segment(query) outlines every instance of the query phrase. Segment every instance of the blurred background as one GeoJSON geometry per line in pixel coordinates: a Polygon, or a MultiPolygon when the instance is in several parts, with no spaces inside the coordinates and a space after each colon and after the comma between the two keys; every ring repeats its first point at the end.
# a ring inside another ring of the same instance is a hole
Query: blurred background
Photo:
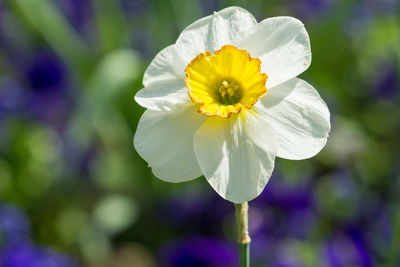
{"type": "Polygon", "coordinates": [[[311,39],[313,58],[312,66],[300,76],[315,86],[331,110],[332,131],[327,145],[321,153],[312,159],[300,161],[277,160],[273,176],[261,196],[250,203],[250,232],[252,237],[251,266],[295,267],[400,266],[400,0],[363,0],[232,1],[214,0],[0,0],[0,267],[134,267],[171,266],[237,266],[238,262],[235,240],[234,207],[215,193],[203,177],[188,183],[170,184],[155,178],[146,164],[133,149],[132,140],[138,121],[144,109],[134,102],[134,94],[140,89],[144,70],[159,50],[174,42],[185,26],[202,17],[230,5],[239,5],[250,11],[259,21],[267,17],[284,15],[295,16],[304,22],[311,39]]]}

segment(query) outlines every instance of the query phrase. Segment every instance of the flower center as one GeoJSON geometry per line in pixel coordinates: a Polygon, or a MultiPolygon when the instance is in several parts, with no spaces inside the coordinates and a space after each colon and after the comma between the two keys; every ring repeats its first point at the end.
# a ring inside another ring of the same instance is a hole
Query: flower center
{"type": "Polygon", "coordinates": [[[226,105],[232,105],[238,103],[241,97],[240,87],[238,83],[235,81],[223,80],[221,84],[218,89],[220,103],[226,105]]]}
{"type": "Polygon", "coordinates": [[[219,50],[215,51],[214,55],[208,52],[201,53],[189,63],[185,71],[186,75],[185,82],[190,96],[193,102],[199,104],[199,112],[207,116],[217,116],[229,118],[232,113],[239,113],[243,108],[249,109],[261,98],[265,96],[267,90],[265,86],[267,75],[261,72],[261,61],[256,58],[252,58],[245,50],[241,50],[231,45],[226,45],[219,50]]]}

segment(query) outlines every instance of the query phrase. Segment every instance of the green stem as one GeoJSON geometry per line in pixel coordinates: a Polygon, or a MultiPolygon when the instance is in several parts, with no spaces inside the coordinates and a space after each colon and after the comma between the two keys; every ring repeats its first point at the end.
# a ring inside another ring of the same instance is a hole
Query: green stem
{"type": "Polygon", "coordinates": [[[249,267],[250,265],[250,237],[248,231],[248,204],[249,203],[245,202],[240,204],[235,204],[236,216],[237,229],[238,235],[239,253],[239,257],[240,267],[249,267]]]}
{"type": "Polygon", "coordinates": [[[249,247],[250,249],[250,243],[246,243],[248,244],[239,244],[239,251],[240,263],[240,267],[249,267],[250,265],[250,252],[249,247]]]}

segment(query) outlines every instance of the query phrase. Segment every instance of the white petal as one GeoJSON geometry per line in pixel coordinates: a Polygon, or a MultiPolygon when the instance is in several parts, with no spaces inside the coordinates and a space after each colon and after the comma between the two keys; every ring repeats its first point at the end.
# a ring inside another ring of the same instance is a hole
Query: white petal
{"type": "Polygon", "coordinates": [[[191,180],[202,175],[193,150],[193,137],[195,132],[206,119],[206,117],[198,113],[195,106],[182,108],[179,112],[163,112],[146,110],[140,120],[134,139],[134,145],[139,154],[148,162],[155,176],[163,180],[170,182],[181,182],[191,180]]]}
{"type": "Polygon", "coordinates": [[[182,53],[179,52],[179,48],[174,45],[170,45],[159,52],[152,61],[146,70],[144,74],[143,81],[143,85],[146,87],[153,83],[164,81],[177,80],[184,80],[185,76],[184,70],[189,62],[189,60],[181,56],[182,53]]]}
{"type": "Polygon", "coordinates": [[[233,116],[229,119],[214,117],[209,118],[198,130],[195,134],[194,141],[194,149],[201,169],[210,184],[219,195],[228,200],[235,203],[240,203],[251,200],[256,197],[261,193],[269,179],[273,170],[277,146],[274,135],[269,129],[268,122],[254,112],[249,112],[243,111],[237,116],[233,116]]]}
{"type": "Polygon", "coordinates": [[[146,108],[159,111],[169,111],[174,109],[180,104],[192,104],[191,100],[188,94],[188,90],[183,80],[171,80],[165,81],[152,83],[148,86],[137,92],[135,99],[137,103],[146,108]]]}
{"type": "Polygon", "coordinates": [[[253,107],[265,115],[273,128],[278,139],[279,147],[277,155],[279,157],[295,160],[309,158],[317,154],[323,148],[326,143],[330,128],[330,113],[325,103],[321,98],[316,90],[309,83],[297,78],[292,79],[292,80],[268,90],[266,96],[253,107]]]}
{"type": "Polygon", "coordinates": [[[181,34],[178,39],[176,44],[168,46],[157,54],[146,70],[143,79],[144,90],[137,95],[137,101],[142,105],[156,110],[160,110],[160,106],[154,108],[156,104],[147,102],[150,94],[152,97],[156,94],[160,96],[165,95],[179,95],[178,103],[182,102],[183,95],[181,94],[181,87],[175,85],[175,83],[183,82],[185,75],[185,70],[190,61],[200,53],[207,51],[213,51],[220,48],[223,45],[232,44],[237,32],[248,29],[256,24],[254,17],[250,13],[243,9],[238,7],[229,7],[197,21],[187,27],[181,34]],[[162,91],[163,84],[174,84],[166,91],[162,91]],[[148,86],[152,92],[146,90],[148,86]],[[158,94],[157,89],[162,89],[158,94]],[[173,91],[174,87],[177,91],[173,91]]]}
{"type": "Polygon", "coordinates": [[[240,34],[241,37],[237,44],[238,48],[246,49],[252,57],[258,57],[262,62],[262,66],[261,71],[269,75],[266,84],[267,88],[271,88],[297,76],[308,68],[311,63],[311,49],[308,34],[302,22],[292,17],[274,17],[266,19],[258,24],[249,31],[240,34]]]}
{"type": "Polygon", "coordinates": [[[213,52],[219,49],[224,45],[233,44],[237,38],[237,34],[241,31],[246,31],[252,28],[257,23],[254,17],[246,10],[239,7],[228,7],[218,12],[214,12],[214,14],[203,18],[193,23],[186,28],[184,30],[180,35],[176,43],[183,50],[182,52],[190,58],[190,60],[197,56],[200,53],[207,51],[213,52]]]}

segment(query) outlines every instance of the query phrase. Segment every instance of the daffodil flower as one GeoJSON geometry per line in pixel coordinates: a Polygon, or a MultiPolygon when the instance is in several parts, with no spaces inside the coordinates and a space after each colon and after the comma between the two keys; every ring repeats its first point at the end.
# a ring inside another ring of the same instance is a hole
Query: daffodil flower
{"type": "Polygon", "coordinates": [[[309,158],[316,154],[325,146],[330,128],[330,114],[327,106],[313,87],[305,81],[295,77],[308,68],[311,62],[311,51],[309,38],[303,24],[297,19],[290,17],[272,17],[259,22],[247,11],[238,7],[229,7],[197,21],[185,28],[174,44],[167,47],[157,54],[145,72],[143,80],[144,88],[136,94],[135,99],[139,104],[147,109],[141,118],[134,139],[134,144],[137,151],[149,164],[155,176],[169,182],[182,182],[191,180],[203,175],[219,195],[235,204],[245,202],[259,196],[273,172],[275,157],[297,160],[309,158]]]}

